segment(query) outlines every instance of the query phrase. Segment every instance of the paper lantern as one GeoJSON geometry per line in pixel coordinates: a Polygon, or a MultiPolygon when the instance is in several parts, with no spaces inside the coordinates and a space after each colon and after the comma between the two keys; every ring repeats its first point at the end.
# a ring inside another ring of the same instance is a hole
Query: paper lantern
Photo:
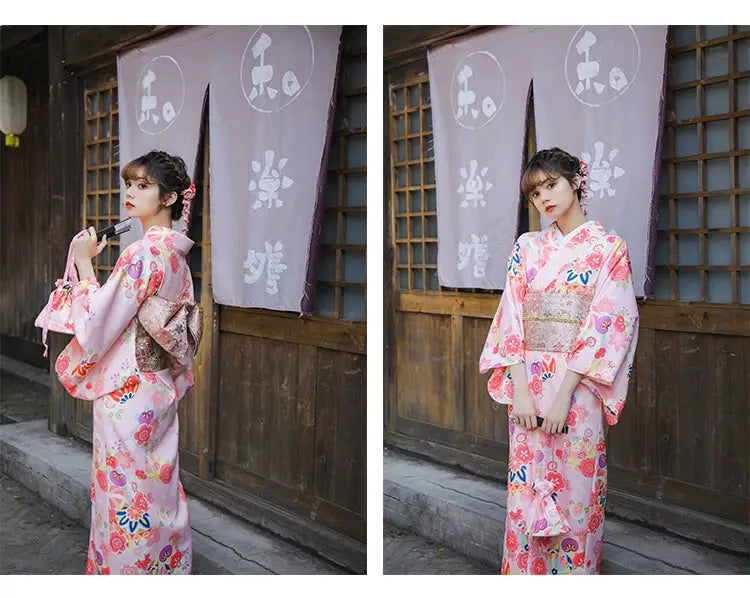
{"type": "Polygon", "coordinates": [[[26,129],[27,115],[27,91],[24,82],[15,76],[5,76],[0,79],[0,129],[5,135],[5,145],[18,147],[19,143],[18,136],[26,129]]]}

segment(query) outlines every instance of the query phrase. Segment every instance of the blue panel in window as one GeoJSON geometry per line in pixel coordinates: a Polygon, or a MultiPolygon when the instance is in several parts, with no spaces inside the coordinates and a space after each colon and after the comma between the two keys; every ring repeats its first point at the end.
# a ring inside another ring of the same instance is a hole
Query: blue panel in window
{"type": "Polygon", "coordinates": [[[366,95],[362,94],[361,95],[351,96],[348,99],[348,110],[347,112],[349,128],[354,129],[366,127],[367,119],[367,110],[366,95]]]}
{"type": "Polygon", "coordinates": [[[697,117],[697,89],[695,88],[688,89],[678,90],[674,92],[675,110],[675,116],[676,120],[685,120],[697,117]]]}
{"type": "Polygon", "coordinates": [[[349,213],[344,216],[345,224],[345,243],[350,244],[366,244],[366,214],[362,213],[349,213]]]}
{"type": "Polygon", "coordinates": [[[326,285],[318,285],[315,301],[316,303],[315,312],[320,315],[332,317],[334,316],[334,312],[335,292],[333,287],[326,285]]]}
{"type": "Polygon", "coordinates": [[[677,218],[677,227],[683,229],[688,229],[700,227],[698,209],[698,203],[697,199],[687,198],[677,200],[676,204],[677,218]]]}
{"type": "Polygon", "coordinates": [[[361,288],[343,288],[343,318],[347,320],[360,321],[364,319],[365,311],[365,290],[361,288]]]}
{"type": "Polygon", "coordinates": [[[727,190],[731,189],[730,170],[730,160],[725,159],[715,159],[706,161],[706,188],[708,191],[727,190]]]}
{"type": "Polygon", "coordinates": [[[728,197],[706,197],[707,207],[707,226],[710,228],[715,228],[730,227],[730,205],[728,197]]]}
{"type": "Polygon", "coordinates": [[[684,301],[698,301],[700,298],[700,279],[698,271],[679,271],[678,276],[679,300],[684,301]]]}
{"type": "Polygon", "coordinates": [[[657,242],[655,256],[655,264],[660,265],[669,265],[669,234],[662,232],[658,232],[657,237],[657,242]]]}
{"type": "Polygon", "coordinates": [[[712,153],[729,151],[730,147],[730,120],[721,120],[719,121],[709,122],[705,123],[705,129],[706,151],[712,153]]]}
{"type": "Polygon", "coordinates": [[[696,34],[696,26],[692,25],[683,25],[679,26],[673,26],[671,30],[674,47],[678,47],[692,44],[697,41],[696,34]]]}
{"type": "Polygon", "coordinates": [[[343,265],[343,274],[345,282],[365,283],[366,279],[366,260],[364,252],[354,251],[342,251],[343,265]]]}
{"type": "Polygon", "coordinates": [[[658,300],[670,300],[670,274],[668,270],[657,268],[654,286],[654,298],[658,300]]]}
{"type": "Polygon", "coordinates": [[[750,70],[750,39],[743,39],[735,42],[735,67],[737,72],[742,72],[750,70]]]}
{"type": "Polygon", "coordinates": [[[744,117],[736,120],[738,141],[738,145],[737,149],[750,149],[750,117],[744,117]]]}
{"type": "Polygon", "coordinates": [[[750,196],[739,196],[738,198],[739,226],[750,226],[750,196]]]}
{"type": "Polygon", "coordinates": [[[750,304],[750,272],[746,271],[739,273],[740,279],[740,303],[745,304],[750,304]]]}
{"type": "Polygon", "coordinates": [[[714,46],[710,46],[704,49],[703,57],[704,77],[708,78],[720,76],[724,76],[728,74],[729,55],[727,43],[714,46]]]}
{"type": "Polygon", "coordinates": [[[712,25],[708,26],[703,26],[702,39],[703,41],[707,41],[728,35],[728,26],[726,25],[723,26],[719,25],[712,25]]]}
{"type": "Polygon", "coordinates": [[[349,168],[357,168],[366,166],[367,162],[367,156],[366,135],[364,134],[349,136],[347,140],[347,164],[349,168]]]}
{"type": "Polygon", "coordinates": [[[724,233],[708,234],[707,245],[708,265],[728,265],[731,263],[730,242],[729,235],[724,233]]]}
{"type": "Polygon", "coordinates": [[[674,55],[672,59],[672,76],[671,80],[673,84],[678,84],[690,82],[697,79],[696,66],[696,54],[694,49],[690,51],[674,55]]]}
{"type": "Polygon", "coordinates": [[[731,303],[731,277],[730,272],[712,271],[708,273],[708,302],[721,303],[731,303]]]}
{"type": "Polygon", "coordinates": [[[687,193],[696,192],[699,190],[698,183],[698,165],[696,162],[676,163],[676,193],[687,193]]]}
{"type": "Polygon", "coordinates": [[[366,173],[346,174],[346,193],[345,202],[347,206],[354,207],[359,207],[366,206],[367,202],[366,173]]]}
{"type": "Polygon", "coordinates": [[[706,115],[726,114],[729,110],[729,95],[727,83],[720,83],[711,85],[705,87],[705,99],[706,115]]]}
{"type": "Polygon", "coordinates": [[[699,153],[698,139],[697,134],[697,125],[690,125],[675,128],[675,157],[682,157],[697,154],[699,153]]]}
{"type": "Polygon", "coordinates": [[[697,235],[687,234],[677,235],[677,247],[678,265],[696,265],[700,264],[698,237],[697,235]]]}

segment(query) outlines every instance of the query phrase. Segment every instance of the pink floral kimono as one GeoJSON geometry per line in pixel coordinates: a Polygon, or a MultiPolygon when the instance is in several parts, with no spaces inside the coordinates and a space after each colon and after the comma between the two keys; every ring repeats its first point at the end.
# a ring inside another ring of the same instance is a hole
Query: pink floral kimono
{"type": "Polygon", "coordinates": [[[542,231],[522,234],[509,257],[506,286],[480,358],[480,372],[494,371],[488,381],[488,392],[495,401],[509,405],[509,436],[510,440],[507,512],[501,573],[526,574],[599,573],[607,482],[605,426],[616,424],[626,398],[638,334],[638,315],[627,249],[624,240],[594,221],[586,222],[564,237],[554,223],[542,231]],[[550,435],[538,428],[528,432],[516,426],[512,418],[513,383],[508,366],[525,362],[530,391],[538,415],[544,417],[553,403],[568,368],[584,376],[574,392],[567,421],[568,433],[550,435]]]}
{"type": "Polygon", "coordinates": [[[189,574],[192,564],[192,541],[186,498],[178,474],[178,402],[193,384],[192,363],[201,335],[200,312],[194,301],[192,278],[185,256],[194,243],[184,235],[169,228],[150,227],[142,239],[125,248],[104,287],[91,277],[80,282],[72,289],[72,316],[76,335],[56,360],[57,375],[69,393],[76,398],[93,401],[93,465],[91,489],[92,515],[86,574],[189,574]]]}

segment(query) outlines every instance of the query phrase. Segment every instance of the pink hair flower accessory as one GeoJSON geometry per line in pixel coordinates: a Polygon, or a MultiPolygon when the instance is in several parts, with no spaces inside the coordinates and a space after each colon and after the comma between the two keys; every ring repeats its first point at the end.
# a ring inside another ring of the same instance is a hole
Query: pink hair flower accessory
{"type": "Polygon", "coordinates": [[[192,182],[182,193],[183,199],[184,199],[182,208],[183,226],[184,232],[186,235],[189,229],[191,211],[191,203],[195,195],[196,190],[195,186],[192,182]]]}
{"type": "Polygon", "coordinates": [[[584,214],[587,214],[587,200],[589,196],[588,180],[589,168],[586,162],[580,159],[578,173],[581,177],[580,188],[581,193],[580,198],[580,204],[584,214]]]}
{"type": "Polygon", "coordinates": [[[191,201],[195,196],[196,189],[194,184],[192,182],[182,193],[183,198],[186,200],[191,201]]]}

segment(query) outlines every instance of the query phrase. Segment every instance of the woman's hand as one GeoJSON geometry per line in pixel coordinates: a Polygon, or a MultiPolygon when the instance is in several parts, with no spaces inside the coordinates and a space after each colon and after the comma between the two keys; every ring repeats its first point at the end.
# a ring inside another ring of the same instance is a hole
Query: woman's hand
{"type": "Polygon", "coordinates": [[[107,243],[106,234],[97,246],[96,237],[96,232],[94,227],[90,227],[87,231],[78,238],[74,243],[74,259],[77,266],[88,263],[103,250],[107,243]]]}
{"type": "Polygon", "coordinates": [[[571,404],[571,395],[561,390],[558,394],[551,408],[544,417],[544,421],[541,427],[543,431],[549,434],[554,434],[561,433],[567,419],[571,404]]]}
{"type": "Polygon", "coordinates": [[[528,392],[514,392],[513,401],[513,417],[517,425],[526,430],[531,430],[537,428],[537,413],[532,399],[528,392]]]}

